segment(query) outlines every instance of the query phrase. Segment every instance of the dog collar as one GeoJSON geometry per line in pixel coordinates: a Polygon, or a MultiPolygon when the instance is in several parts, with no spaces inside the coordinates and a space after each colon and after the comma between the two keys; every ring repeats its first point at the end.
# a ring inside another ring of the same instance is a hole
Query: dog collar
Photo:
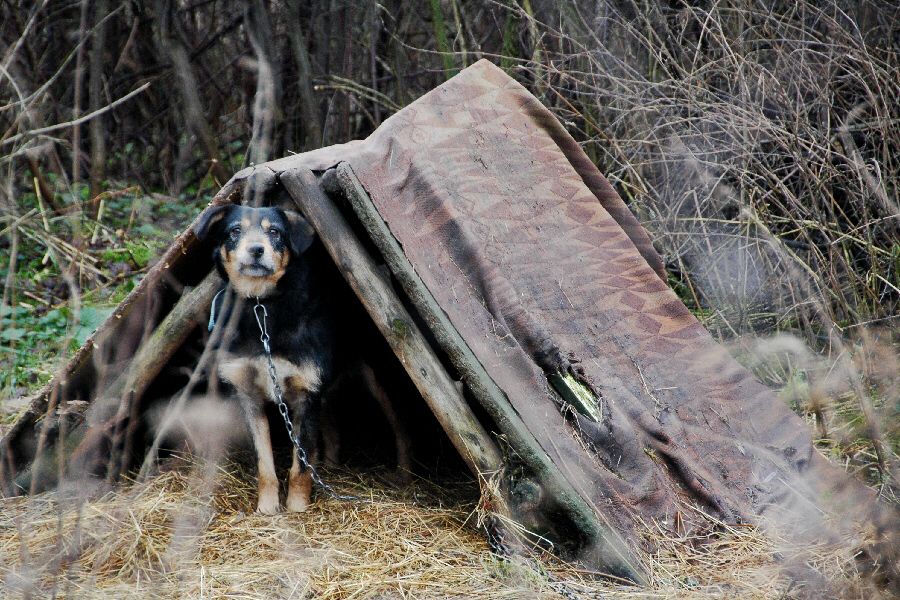
{"type": "Polygon", "coordinates": [[[216,323],[217,313],[217,301],[219,301],[221,295],[226,291],[227,287],[220,290],[214,297],[211,304],[210,315],[208,323],[208,331],[212,332],[214,328],[216,323]]]}

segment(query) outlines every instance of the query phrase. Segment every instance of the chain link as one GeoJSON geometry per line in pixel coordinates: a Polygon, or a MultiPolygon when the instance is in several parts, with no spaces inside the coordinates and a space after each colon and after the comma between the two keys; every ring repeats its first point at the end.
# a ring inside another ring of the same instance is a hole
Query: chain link
{"type": "Polygon", "coordinates": [[[294,430],[293,422],[290,418],[288,407],[283,398],[283,392],[279,382],[270,347],[270,337],[267,331],[266,319],[268,315],[266,307],[261,303],[257,296],[254,313],[261,334],[260,338],[267,361],[267,367],[272,383],[278,410],[282,417],[289,437],[294,447],[296,455],[300,464],[301,472],[308,472],[314,484],[332,498],[336,500],[346,501],[363,502],[364,500],[352,495],[345,495],[339,494],[321,478],[314,466],[310,463],[307,453],[294,430]]]}
{"type": "Polygon", "coordinates": [[[509,559],[513,553],[512,549],[506,542],[502,527],[498,518],[492,514],[488,514],[485,518],[483,525],[485,530],[488,544],[492,552],[502,559],[509,559]]]}

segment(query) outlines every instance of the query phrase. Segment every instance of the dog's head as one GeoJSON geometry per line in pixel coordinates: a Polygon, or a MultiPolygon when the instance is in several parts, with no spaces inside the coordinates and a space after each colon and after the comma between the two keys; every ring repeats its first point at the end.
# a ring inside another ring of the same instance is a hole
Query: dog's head
{"type": "Polygon", "coordinates": [[[229,281],[238,294],[244,297],[265,297],[271,294],[284,274],[292,257],[298,257],[308,249],[314,239],[314,230],[299,214],[275,208],[255,208],[230,204],[213,207],[206,210],[194,226],[194,232],[199,240],[211,239],[215,245],[213,257],[220,274],[229,281]]]}

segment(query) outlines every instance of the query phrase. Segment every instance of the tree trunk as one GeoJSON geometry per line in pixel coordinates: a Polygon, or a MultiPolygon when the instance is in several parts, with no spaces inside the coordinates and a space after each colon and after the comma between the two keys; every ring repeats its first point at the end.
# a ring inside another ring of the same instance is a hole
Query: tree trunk
{"type": "Polygon", "coordinates": [[[298,74],[298,90],[305,142],[302,147],[309,149],[319,147],[322,143],[322,125],[319,113],[319,106],[314,94],[312,68],[305,35],[301,26],[300,0],[287,0],[286,4],[288,12],[289,24],[287,30],[298,74]]]}
{"type": "MultiPolygon", "coordinates": [[[[76,121],[81,115],[81,105],[84,74],[84,64],[85,44],[89,11],[89,0],[81,0],[79,32],[79,46],[76,56],[76,65],[74,75],[73,108],[72,119],[76,121]]],[[[72,127],[72,183],[73,191],[77,194],[79,184],[81,176],[81,126],[77,124],[72,127]]]]}
{"type": "MultiPolygon", "coordinates": [[[[103,66],[106,24],[101,23],[108,12],[107,5],[107,0],[95,0],[94,15],[93,21],[95,30],[91,45],[89,57],[89,106],[91,111],[96,111],[104,104],[103,97],[103,66]]],[[[90,121],[91,155],[90,186],[90,196],[95,199],[102,191],[102,183],[105,177],[106,149],[106,132],[104,127],[105,115],[99,115],[90,121]]],[[[93,216],[98,217],[99,203],[97,210],[93,216]]]]}
{"type": "Polygon", "coordinates": [[[218,160],[218,146],[205,116],[199,91],[200,87],[194,74],[189,53],[183,42],[175,17],[175,8],[172,0],[157,0],[156,6],[159,34],[159,45],[161,53],[170,59],[176,77],[178,89],[182,100],[182,112],[185,129],[193,131],[197,136],[211,164],[210,169],[219,186],[229,179],[229,173],[218,160]]]}
{"type": "Polygon", "coordinates": [[[252,134],[249,154],[250,164],[260,164],[269,160],[273,155],[274,134],[279,117],[278,93],[277,78],[278,74],[273,49],[273,32],[265,3],[261,0],[254,0],[245,4],[245,26],[248,36],[257,58],[257,87],[254,100],[252,134]]]}

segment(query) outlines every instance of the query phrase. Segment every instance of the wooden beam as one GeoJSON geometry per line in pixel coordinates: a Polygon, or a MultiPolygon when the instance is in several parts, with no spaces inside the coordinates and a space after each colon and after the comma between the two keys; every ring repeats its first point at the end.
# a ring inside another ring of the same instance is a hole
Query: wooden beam
{"type": "Polygon", "coordinates": [[[569,482],[554,464],[519,416],[500,387],[493,380],[456,329],[410,263],[399,244],[348,163],[342,162],[336,168],[337,183],[360,221],[438,343],[448,356],[477,400],[503,431],[515,451],[535,474],[545,493],[553,497],[579,530],[588,538],[586,546],[594,556],[585,555],[583,560],[599,565],[613,575],[626,578],[640,584],[646,584],[648,580],[641,564],[618,533],[602,522],[603,516],[569,482]]]}
{"type": "Polygon", "coordinates": [[[138,400],[179,348],[180,348],[197,325],[205,321],[213,297],[225,284],[214,269],[194,288],[185,288],[182,296],[148,338],[141,345],[130,362],[128,369],[107,388],[94,403],[101,398],[110,399],[118,404],[118,400],[132,395],[138,400]]]}

